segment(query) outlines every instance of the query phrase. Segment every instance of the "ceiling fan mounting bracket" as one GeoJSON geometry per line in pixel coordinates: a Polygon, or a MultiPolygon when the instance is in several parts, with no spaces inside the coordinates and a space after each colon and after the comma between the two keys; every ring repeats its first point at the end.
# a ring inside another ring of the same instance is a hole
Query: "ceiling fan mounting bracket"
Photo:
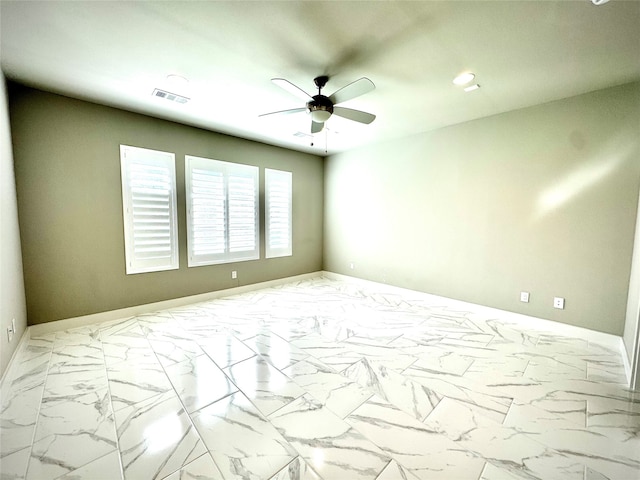
{"type": "Polygon", "coordinates": [[[329,80],[329,76],[323,75],[315,78],[314,77],[314,82],[315,84],[318,88],[320,91],[326,85],[329,80]]]}

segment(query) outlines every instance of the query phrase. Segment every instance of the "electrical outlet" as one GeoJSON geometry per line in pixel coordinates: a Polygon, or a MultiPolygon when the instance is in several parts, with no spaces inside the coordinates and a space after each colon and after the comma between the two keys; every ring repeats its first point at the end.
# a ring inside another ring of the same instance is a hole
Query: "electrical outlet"
{"type": "Polygon", "coordinates": [[[524,291],[520,293],[520,301],[526,303],[530,302],[529,301],[529,296],[530,296],[529,292],[524,292],[524,291]]]}
{"type": "Polygon", "coordinates": [[[355,269],[355,265],[352,261],[349,266],[351,270],[355,269]]]}
{"type": "Polygon", "coordinates": [[[231,274],[231,278],[233,279],[237,279],[237,271],[232,271],[231,274]]]}
{"type": "Polygon", "coordinates": [[[553,304],[554,308],[559,309],[564,309],[565,299],[561,297],[554,297],[554,301],[553,304]]]}

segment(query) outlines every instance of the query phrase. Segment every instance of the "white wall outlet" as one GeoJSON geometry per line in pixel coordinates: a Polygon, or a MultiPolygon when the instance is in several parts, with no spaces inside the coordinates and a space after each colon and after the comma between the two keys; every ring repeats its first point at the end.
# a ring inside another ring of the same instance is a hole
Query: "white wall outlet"
{"type": "Polygon", "coordinates": [[[355,265],[352,261],[349,265],[349,267],[351,270],[355,269],[355,265]]]}
{"type": "Polygon", "coordinates": [[[530,302],[529,301],[529,296],[530,296],[529,292],[525,292],[524,291],[520,292],[520,301],[526,303],[530,302]]]}
{"type": "Polygon", "coordinates": [[[233,279],[237,279],[237,271],[232,271],[231,274],[231,278],[233,279]]]}
{"type": "Polygon", "coordinates": [[[559,309],[564,309],[565,299],[561,297],[554,297],[554,301],[553,304],[554,308],[559,309]]]}

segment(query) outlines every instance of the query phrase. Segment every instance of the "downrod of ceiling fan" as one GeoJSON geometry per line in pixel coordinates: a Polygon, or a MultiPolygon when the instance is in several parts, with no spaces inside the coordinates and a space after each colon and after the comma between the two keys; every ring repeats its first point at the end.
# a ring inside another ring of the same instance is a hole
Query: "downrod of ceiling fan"
{"type": "Polygon", "coordinates": [[[315,78],[314,77],[314,82],[315,84],[318,88],[318,94],[320,94],[322,88],[326,85],[329,80],[329,76],[323,75],[315,78]]]}

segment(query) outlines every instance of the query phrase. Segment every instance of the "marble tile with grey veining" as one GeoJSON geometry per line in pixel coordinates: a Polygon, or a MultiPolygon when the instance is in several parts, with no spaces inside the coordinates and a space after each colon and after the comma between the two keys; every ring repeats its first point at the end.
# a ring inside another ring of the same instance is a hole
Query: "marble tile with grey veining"
{"type": "Polygon", "coordinates": [[[305,395],[270,416],[270,421],[308,464],[321,478],[330,479],[348,478],[353,480],[366,479],[375,479],[388,463],[391,458],[372,442],[346,422],[338,417],[309,395],[305,395]]]}
{"type": "Polygon", "coordinates": [[[0,478],[8,480],[21,480],[25,478],[31,451],[31,446],[12,452],[1,456],[0,457],[0,478]]]}
{"type": "Polygon", "coordinates": [[[37,426],[34,436],[35,441],[54,435],[63,437],[81,434],[87,434],[91,440],[86,444],[87,449],[94,449],[92,443],[95,442],[95,449],[104,448],[111,449],[116,447],[116,439],[112,408],[108,388],[62,397],[55,397],[43,398],[37,422],[37,426]]]}
{"type": "Polygon", "coordinates": [[[134,362],[139,360],[143,361],[150,357],[155,357],[154,352],[149,343],[142,329],[137,323],[130,325],[125,329],[107,335],[105,331],[101,331],[101,336],[103,347],[105,363],[109,367],[113,366],[125,361],[134,362]]]}
{"type": "Polygon", "coordinates": [[[138,330],[139,326],[136,317],[129,317],[103,322],[99,326],[100,334],[100,339],[104,340],[113,335],[120,335],[125,334],[131,330],[138,330]]]}
{"type": "Polygon", "coordinates": [[[441,397],[449,397],[467,404],[484,415],[496,421],[501,423],[504,419],[512,402],[513,398],[507,389],[493,389],[455,375],[441,374],[434,373],[416,368],[411,367],[403,372],[403,376],[426,387],[441,397]]]}
{"type": "Polygon", "coordinates": [[[309,356],[308,354],[294,346],[274,333],[265,332],[244,340],[244,344],[246,345],[272,365],[278,369],[282,370],[309,356]]]}
{"type": "Polygon", "coordinates": [[[609,358],[605,360],[587,360],[586,364],[587,368],[587,379],[593,381],[597,381],[605,383],[611,383],[623,386],[628,384],[625,367],[609,358]]]}
{"type": "Polygon", "coordinates": [[[438,432],[434,431],[418,420],[375,395],[347,417],[345,421],[354,427],[415,476],[422,479],[478,479],[486,461],[480,457],[462,449],[454,442],[445,438],[438,432]]]}
{"type": "Polygon", "coordinates": [[[209,453],[205,453],[180,469],[167,477],[163,480],[225,480],[209,453]]]}
{"type": "Polygon", "coordinates": [[[197,357],[165,367],[165,371],[188,413],[191,413],[237,391],[236,387],[218,366],[207,356],[203,354],[197,357]]]}
{"type": "Polygon", "coordinates": [[[230,334],[219,334],[217,335],[211,335],[205,338],[199,339],[198,343],[204,352],[222,369],[252,357],[256,354],[241,341],[230,334]]]}
{"type": "Polygon", "coordinates": [[[430,430],[443,434],[458,445],[458,448],[463,449],[501,469],[517,475],[525,475],[525,478],[550,480],[555,479],[579,479],[584,467],[579,461],[567,461],[563,452],[541,441],[541,435],[537,433],[520,432],[517,428],[501,425],[480,414],[469,405],[454,399],[444,398],[424,423],[430,430]]]}
{"type": "Polygon", "coordinates": [[[480,480],[524,480],[531,477],[529,476],[520,476],[513,472],[499,468],[487,462],[479,479],[480,480]]]}
{"type": "Polygon", "coordinates": [[[354,352],[361,357],[385,366],[388,370],[394,370],[400,372],[416,362],[418,357],[411,355],[405,354],[393,347],[386,345],[376,344],[367,338],[356,337],[352,337],[340,343],[352,352],[354,352]]]}
{"type": "Polygon", "coordinates": [[[346,377],[372,392],[419,420],[424,420],[443,397],[423,384],[415,382],[377,362],[364,359],[349,367],[343,372],[346,377]]]}
{"type": "Polygon", "coordinates": [[[419,479],[408,470],[394,460],[391,460],[380,474],[376,478],[376,480],[417,480],[419,479]]]}
{"type": "Polygon", "coordinates": [[[175,393],[171,390],[126,407],[115,412],[115,417],[118,440],[125,480],[152,479],[161,479],[182,468],[206,452],[205,446],[175,393]]]}
{"type": "MultiPolygon", "coordinates": [[[[12,394],[7,396],[0,411],[0,460],[8,455],[31,446],[44,390],[44,376],[40,384],[30,381],[25,384],[14,384],[16,390],[7,388],[12,394]]],[[[43,368],[46,373],[46,363],[43,368]]]]}
{"type": "Polygon", "coordinates": [[[241,392],[237,392],[195,412],[192,416],[193,422],[222,474],[225,479],[268,478],[274,475],[286,466],[297,456],[297,452],[280,434],[276,429],[241,392]]]}
{"type": "Polygon", "coordinates": [[[135,317],[138,324],[144,333],[148,335],[149,332],[158,331],[163,331],[167,330],[174,331],[176,330],[175,319],[169,311],[159,311],[157,312],[153,312],[140,314],[135,317]]]}
{"type": "Polygon", "coordinates": [[[118,362],[107,370],[108,380],[112,404],[114,411],[133,405],[162,393],[172,390],[172,386],[164,370],[154,355],[131,361],[118,362]]]}
{"type": "Polygon", "coordinates": [[[51,478],[71,472],[96,459],[117,449],[117,442],[113,416],[108,389],[105,388],[61,396],[45,396],[42,402],[33,439],[34,443],[27,478],[51,478]],[[73,442],[82,448],[69,448],[73,442]]]}
{"type": "Polygon", "coordinates": [[[123,478],[119,452],[115,450],[85,465],[62,476],[57,480],[122,480],[123,478]]]}
{"type": "Polygon", "coordinates": [[[309,356],[307,359],[298,362],[282,371],[308,393],[339,417],[343,418],[372,396],[373,392],[353,381],[335,372],[332,368],[309,356]]]}
{"type": "Polygon", "coordinates": [[[85,364],[65,363],[52,364],[47,375],[43,398],[65,397],[104,389],[108,386],[106,370],[103,362],[98,362],[96,359],[85,364]]]}
{"type": "Polygon", "coordinates": [[[256,406],[264,415],[268,415],[291,402],[305,393],[303,389],[281,372],[267,362],[261,357],[257,355],[235,364],[225,369],[226,374],[233,382],[256,406]]]}
{"type": "Polygon", "coordinates": [[[584,428],[586,423],[586,402],[578,400],[561,400],[557,401],[549,400],[543,400],[538,402],[534,402],[530,404],[520,404],[514,401],[505,418],[503,425],[514,428],[518,431],[535,434],[544,432],[551,429],[566,428],[584,428]]]}
{"type": "Polygon", "coordinates": [[[164,333],[162,334],[150,334],[148,338],[150,345],[160,362],[165,367],[191,359],[203,354],[204,352],[195,340],[175,336],[164,333]]]}
{"type": "Polygon", "coordinates": [[[74,345],[75,344],[55,346],[49,361],[51,372],[71,372],[77,369],[79,370],[88,367],[93,367],[104,368],[104,356],[102,347],[102,343],[98,340],[92,340],[84,344],[74,345]]]}
{"type": "Polygon", "coordinates": [[[322,480],[309,466],[301,457],[296,457],[294,460],[268,480],[322,480]]]}
{"type": "Polygon", "coordinates": [[[291,340],[291,343],[302,350],[306,353],[320,360],[324,363],[334,368],[337,372],[341,372],[350,366],[362,359],[362,355],[355,352],[345,344],[326,339],[316,334],[310,334],[303,337],[291,340]]]}
{"type": "Polygon", "coordinates": [[[606,430],[597,427],[593,428],[566,428],[550,429],[535,436],[536,441],[558,452],[565,457],[574,459],[608,477],[624,479],[640,478],[640,440],[637,436],[633,438],[614,438],[606,430]]]}
{"type": "Polygon", "coordinates": [[[67,436],[59,436],[53,435],[37,441],[33,444],[26,479],[33,480],[53,479],[72,472],[101,456],[116,450],[115,444],[109,448],[103,444],[96,448],[96,442],[91,443],[93,448],[86,448],[93,439],[89,433],[81,433],[67,436]]]}
{"type": "Polygon", "coordinates": [[[437,353],[429,351],[420,355],[417,359],[411,366],[419,369],[436,373],[444,373],[454,375],[463,376],[474,362],[474,360],[452,353],[438,351],[437,353]]]}

